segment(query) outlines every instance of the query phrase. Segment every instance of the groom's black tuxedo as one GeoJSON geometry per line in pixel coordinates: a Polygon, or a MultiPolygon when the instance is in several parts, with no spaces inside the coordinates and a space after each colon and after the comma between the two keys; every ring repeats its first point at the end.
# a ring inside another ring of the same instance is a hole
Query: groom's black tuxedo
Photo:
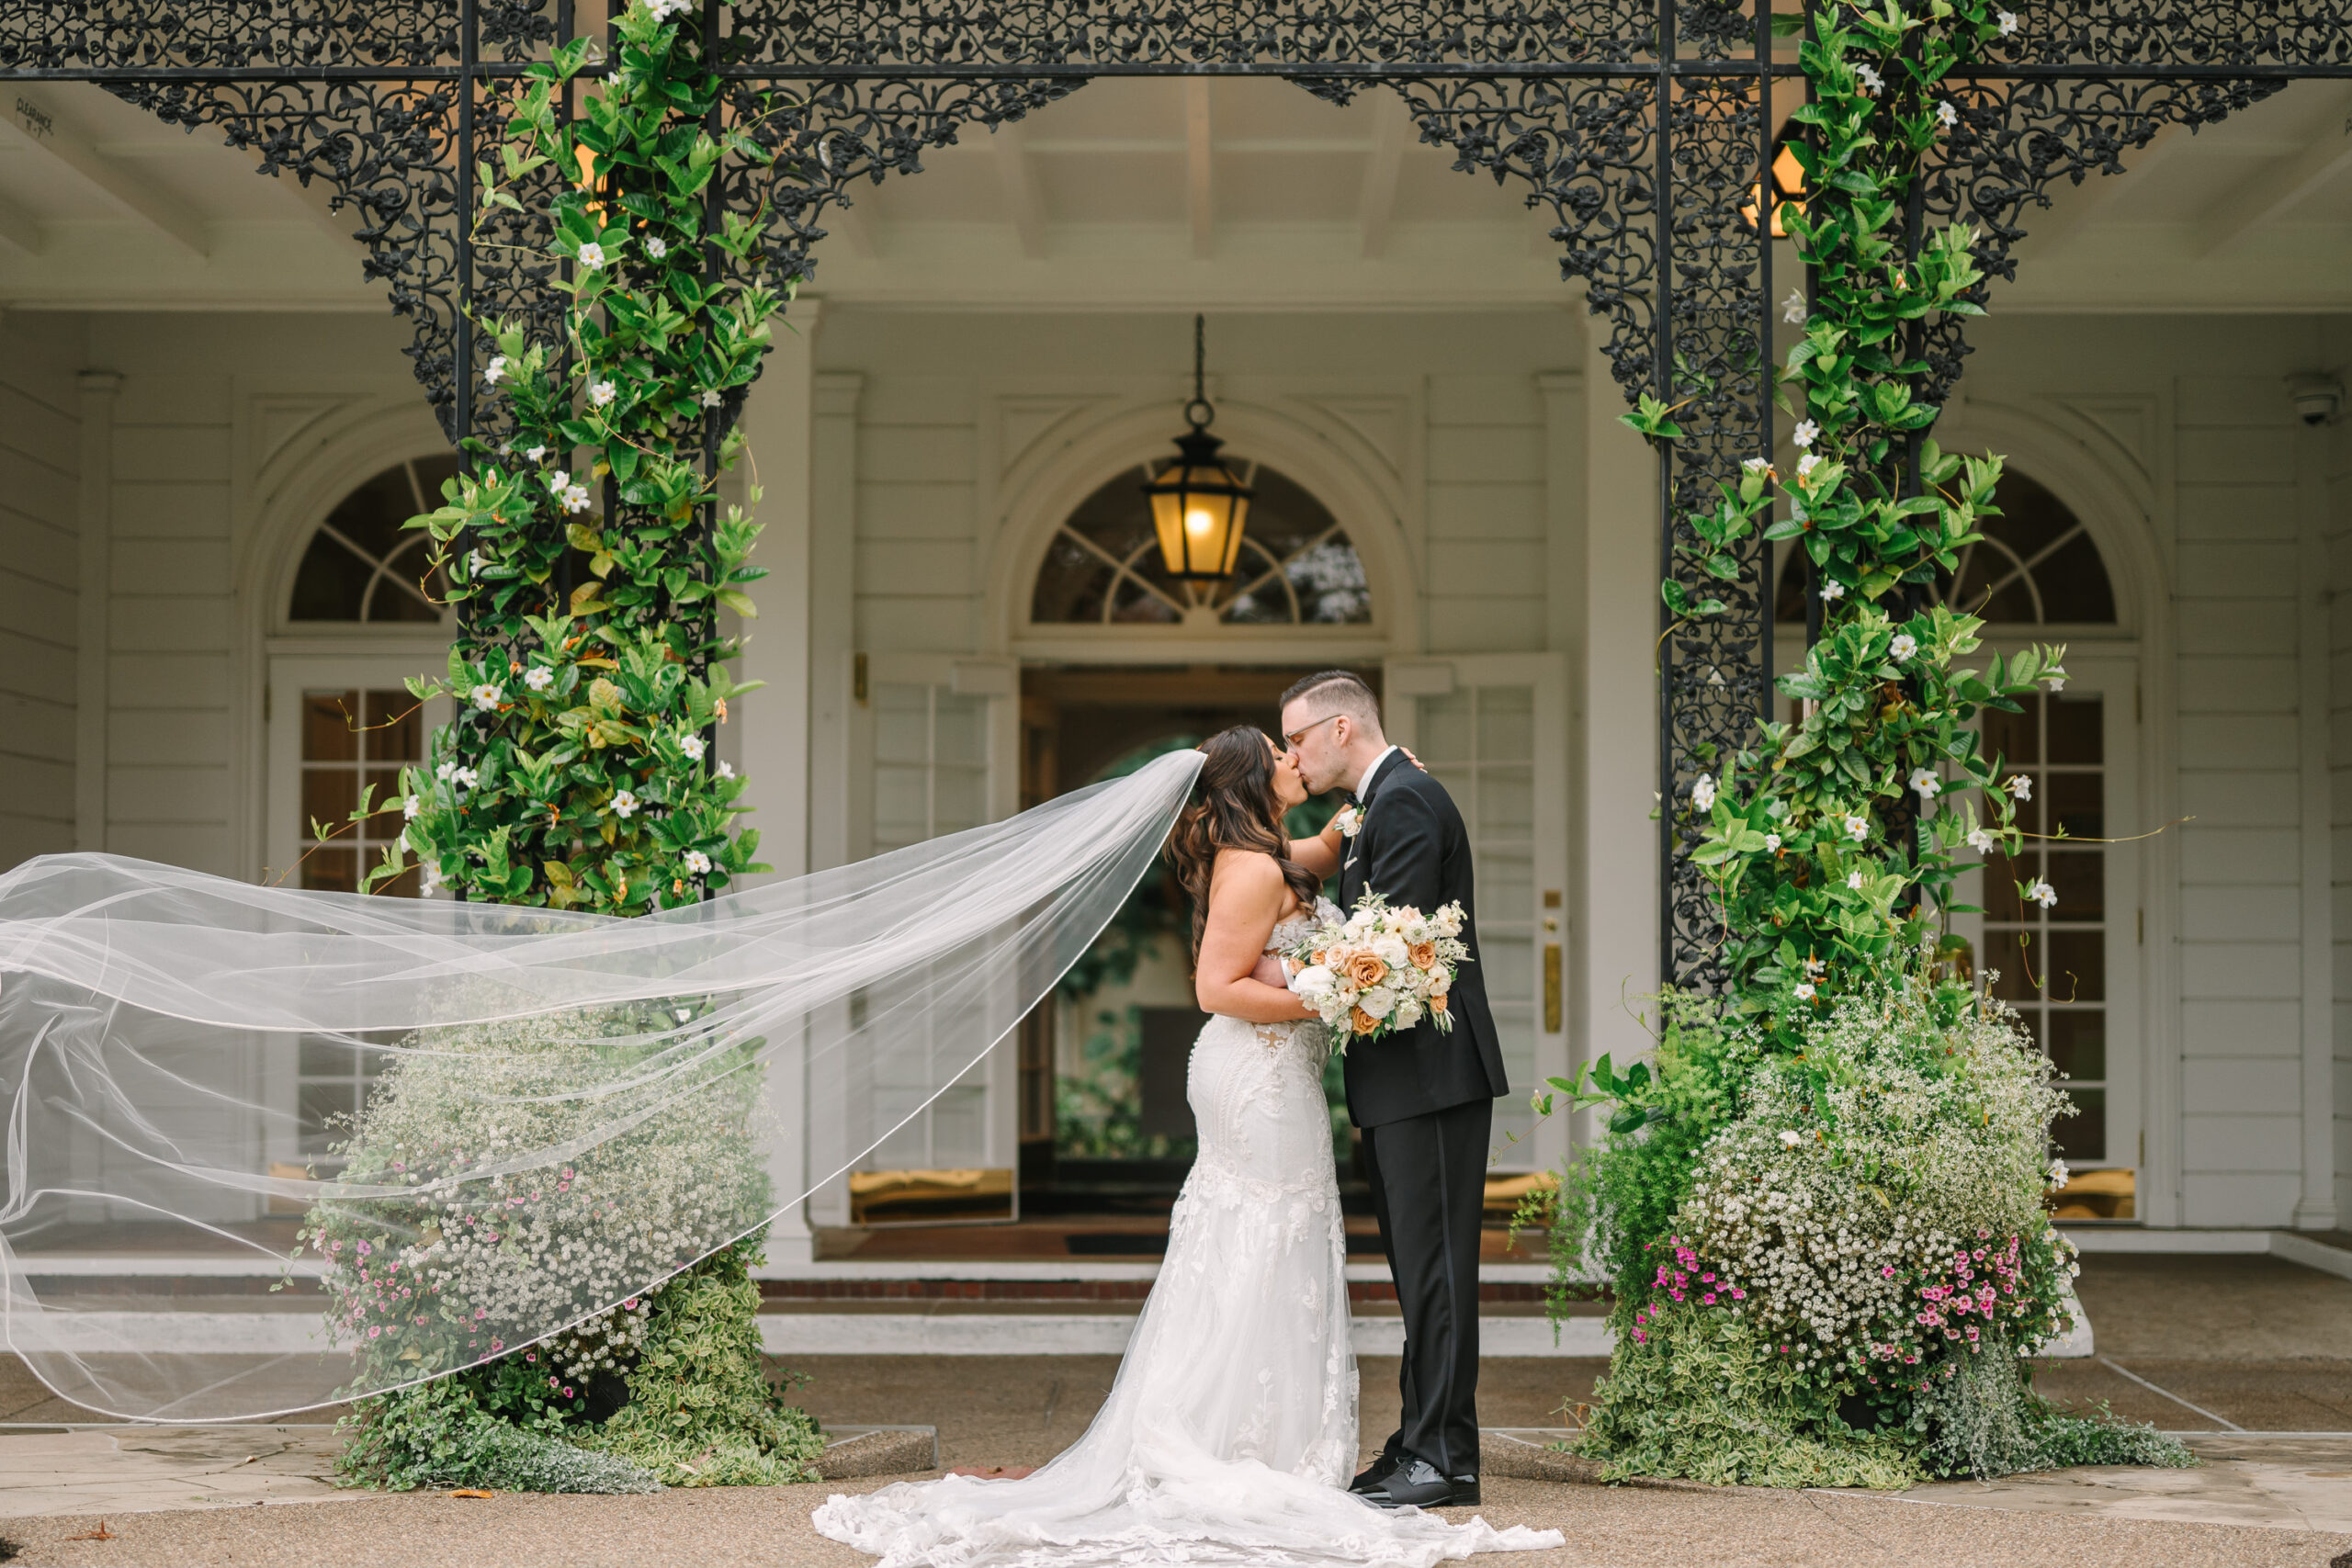
{"type": "Polygon", "coordinates": [[[1361,828],[1342,851],[1339,901],[1350,911],[1366,891],[1379,893],[1391,908],[1410,905],[1427,913],[1450,901],[1460,901],[1472,963],[1460,966],[1448,999],[1455,1026],[1442,1033],[1430,1021],[1376,1042],[1351,1043],[1343,1061],[1350,1117],[1361,1130],[1374,1207],[1407,1332],[1401,1372],[1402,1420],[1384,1451],[1424,1460],[1450,1478],[1477,1472],[1478,1258],[1493,1100],[1509,1088],[1476,957],[1475,884],[1466,825],[1441,784],[1394,752],[1363,784],[1361,828]]]}
{"type": "Polygon", "coordinates": [[[1475,881],[1466,826],[1446,791],[1435,779],[1393,750],[1364,784],[1359,802],[1363,824],[1353,840],[1343,840],[1339,902],[1349,912],[1367,890],[1381,895],[1391,908],[1409,905],[1426,913],[1457,900],[1464,912],[1464,938],[1473,961],[1459,967],[1448,1001],[1455,1027],[1444,1033],[1430,1019],[1369,1045],[1351,1046],[1344,1061],[1348,1109],[1355,1125],[1373,1127],[1475,1100],[1489,1100],[1510,1091],[1485,988],[1475,928],[1475,881]]]}

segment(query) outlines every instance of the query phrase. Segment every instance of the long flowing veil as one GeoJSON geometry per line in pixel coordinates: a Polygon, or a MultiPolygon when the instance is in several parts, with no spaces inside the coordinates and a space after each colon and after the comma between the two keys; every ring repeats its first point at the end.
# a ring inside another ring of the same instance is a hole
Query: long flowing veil
{"type": "Polygon", "coordinates": [[[49,1388],[117,1418],[186,1420],[268,1416],[423,1380],[537,1342],[582,1367],[624,1355],[646,1292],[838,1177],[973,1069],[1050,990],[1109,920],[1159,849],[1200,765],[1188,750],[1008,819],[820,873],[641,918],[264,887],[133,859],[85,852],[39,857],[0,876],[0,1083],[6,1084],[6,1191],[0,1213],[0,1333],[49,1388]],[[283,1271],[288,1291],[254,1304],[300,1314],[303,1348],[258,1358],[179,1335],[90,1292],[91,1258],[161,1256],[283,1271]],[[322,1148],[302,1151],[303,1095],[321,1083],[366,1097],[322,1148]]]}

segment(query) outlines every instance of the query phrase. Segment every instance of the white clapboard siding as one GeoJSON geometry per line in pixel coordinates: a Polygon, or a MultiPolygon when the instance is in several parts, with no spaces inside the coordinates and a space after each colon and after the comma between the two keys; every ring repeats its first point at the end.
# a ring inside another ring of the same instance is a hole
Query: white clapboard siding
{"type": "Polygon", "coordinates": [[[0,868],[37,854],[69,850],[74,846],[79,446],[78,344],[58,319],[12,314],[0,326],[0,868]]]}

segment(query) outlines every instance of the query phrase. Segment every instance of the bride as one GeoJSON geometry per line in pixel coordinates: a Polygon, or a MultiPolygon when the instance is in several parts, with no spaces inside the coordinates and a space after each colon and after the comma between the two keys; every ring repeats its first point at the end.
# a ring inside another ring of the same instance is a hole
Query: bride
{"type": "Polygon", "coordinates": [[[1105,1404],[1080,1439],[1043,1468],[1015,1481],[956,1476],[831,1498],[812,1515],[820,1533],[883,1558],[882,1568],[996,1564],[1039,1568],[1131,1562],[1273,1565],[1426,1564],[1478,1552],[1564,1545],[1558,1530],[1495,1529],[1479,1517],[1459,1527],[1412,1508],[1386,1511],[1345,1489],[1358,1452],[1357,1378],[1351,1341],[1343,1227],[1322,1077],[1329,1033],[1283,986],[1276,953],[1331,908],[1316,889],[1339,864],[1339,835],[1288,845],[1282,814],[1307,797],[1295,761],[1246,725],[1207,740],[1199,777],[1167,850],[1192,902],[1197,1000],[1211,1014],[1191,1054],[1187,1096],[1197,1123],[1200,1152],[1171,1213],[1169,1248],[1105,1404]]]}

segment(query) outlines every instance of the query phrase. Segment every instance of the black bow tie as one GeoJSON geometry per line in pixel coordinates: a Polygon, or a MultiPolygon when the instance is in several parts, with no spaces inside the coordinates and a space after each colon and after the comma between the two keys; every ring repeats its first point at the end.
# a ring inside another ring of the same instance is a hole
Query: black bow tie
{"type": "Polygon", "coordinates": [[[1342,808],[1361,808],[1361,802],[1356,795],[1351,792],[1342,792],[1342,808]]]}

